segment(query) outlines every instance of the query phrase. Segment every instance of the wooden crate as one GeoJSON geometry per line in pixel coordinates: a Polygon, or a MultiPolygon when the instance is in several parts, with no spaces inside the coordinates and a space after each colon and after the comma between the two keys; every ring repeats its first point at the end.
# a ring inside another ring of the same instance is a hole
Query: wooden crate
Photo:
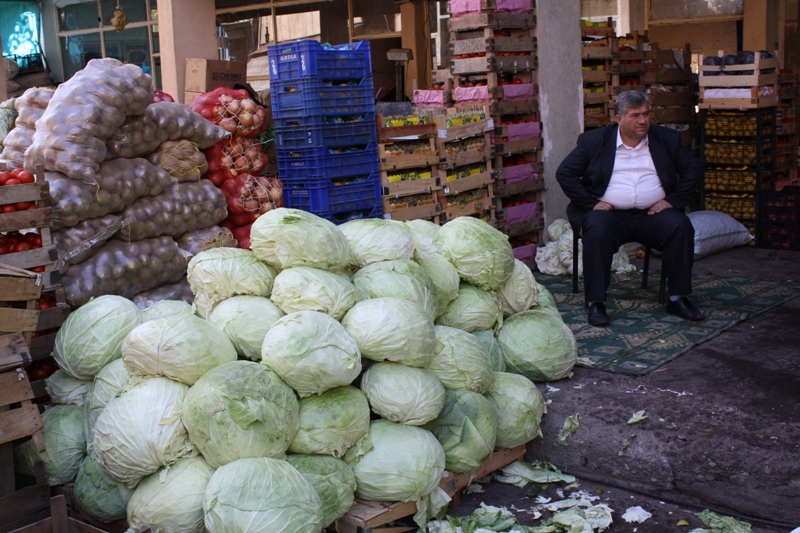
{"type": "Polygon", "coordinates": [[[396,144],[401,146],[415,141],[411,140],[397,141],[390,143],[378,143],[379,152],[380,170],[383,171],[425,167],[429,167],[437,164],[439,157],[433,137],[421,141],[428,143],[429,147],[428,151],[410,154],[397,155],[393,155],[388,148],[391,145],[396,144]]]}
{"type": "Polygon", "coordinates": [[[483,187],[493,183],[493,175],[491,161],[486,161],[487,171],[453,180],[448,180],[446,174],[446,170],[441,170],[441,192],[440,196],[449,196],[458,194],[465,191],[483,187]]]}
{"type": "Polygon", "coordinates": [[[404,197],[388,196],[383,196],[383,208],[384,218],[403,221],[418,219],[424,219],[429,220],[440,216],[441,208],[437,190],[426,194],[421,203],[412,195],[404,197]],[[395,202],[399,200],[403,200],[409,204],[403,207],[397,207],[395,202]],[[429,193],[431,198],[426,198],[429,193]]]}
{"type": "Polygon", "coordinates": [[[450,56],[454,58],[464,55],[484,53],[491,54],[517,53],[522,52],[534,55],[537,51],[537,41],[533,30],[508,30],[509,36],[496,35],[497,30],[485,28],[481,31],[462,32],[452,35],[449,45],[450,49],[450,56]]]}
{"type": "Polygon", "coordinates": [[[392,119],[379,114],[378,113],[376,123],[377,121],[378,142],[383,143],[390,142],[394,139],[405,137],[415,136],[421,138],[430,137],[436,135],[436,127],[432,115],[428,114],[413,115],[406,117],[395,117],[399,120],[404,119],[408,122],[417,122],[421,120],[427,121],[425,123],[421,123],[391,126],[385,126],[386,119],[392,119]]]}
{"type": "Polygon", "coordinates": [[[384,196],[404,196],[427,193],[440,190],[441,188],[439,172],[435,166],[430,168],[431,178],[416,179],[396,181],[390,181],[386,171],[381,172],[382,187],[384,196]]]}
{"type": "MultiPolygon", "coordinates": [[[[437,142],[439,153],[439,167],[445,169],[451,169],[491,160],[494,156],[493,147],[489,133],[482,134],[484,142],[484,149],[479,149],[462,151],[448,154],[446,144],[451,144],[444,141],[437,142]]],[[[463,140],[459,140],[451,142],[464,142],[463,140]]]]}
{"type": "MultiPolygon", "coordinates": [[[[405,525],[398,522],[404,519],[410,519],[416,512],[416,502],[376,502],[357,499],[346,515],[335,522],[335,532],[340,533],[405,533],[417,531],[417,526],[412,523],[405,525]]],[[[525,445],[510,449],[496,449],[490,458],[486,459],[474,473],[451,474],[442,480],[439,486],[453,498],[451,505],[457,505],[459,492],[468,486],[471,480],[482,478],[517,460],[522,460],[525,453],[525,445]]]]}
{"type": "Polygon", "coordinates": [[[481,30],[484,28],[489,28],[497,30],[518,29],[532,29],[536,27],[536,16],[532,14],[524,15],[496,13],[483,13],[485,14],[470,15],[454,18],[450,18],[448,22],[451,33],[469,30],[481,30]]]}
{"type": "Polygon", "coordinates": [[[525,55],[502,56],[494,52],[488,52],[482,57],[477,57],[465,59],[451,59],[451,71],[456,75],[493,72],[494,73],[514,73],[532,71],[538,69],[538,56],[534,53],[521,53],[525,55]]]}
{"type": "Polygon", "coordinates": [[[543,147],[543,140],[540,136],[536,138],[509,142],[499,142],[495,143],[495,154],[500,155],[511,156],[509,155],[537,152],[543,147]]]}
{"type": "Polygon", "coordinates": [[[472,104],[454,108],[447,109],[447,115],[438,115],[434,118],[437,130],[437,142],[441,147],[441,143],[452,142],[487,133],[493,131],[494,125],[489,106],[472,104]],[[472,113],[481,114],[485,117],[465,124],[449,126],[447,124],[448,117],[460,113],[472,113]]]}
{"type": "MultiPolygon", "coordinates": [[[[481,13],[495,13],[497,9],[497,0],[481,0],[479,9],[481,13]]],[[[534,12],[533,6],[535,2],[531,2],[531,8],[527,14],[533,14],[534,12]]],[[[448,11],[452,16],[452,12],[450,9],[450,5],[448,1],[448,11]]]]}
{"type": "Polygon", "coordinates": [[[491,218],[495,218],[494,213],[495,210],[494,205],[493,184],[488,184],[480,188],[463,191],[446,196],[440,196],[441,210],[441,220],[445,223],[461,216],[487,215],[491,218]]]}
{"type": "Polygon", "coordinates": [[[778,58],[762,58],[757,52],[754,64],[720,66],[703,64],[704,57],[701,53],[698,59],[699,79],[699,87],[754,87],[777,84],[779,80],[778,71],[780,67],[778,58]],[[768,69],[773,69],[772,73],[767,74],[762,71],[768,69]],[[734,73],[734,75],[713,75],[711,74],[734,73]],[[752,74],[741,74],[739,73],[752,71],[752,74]]]}
{"type": "MultiPolygon", "coordinates": [[[[698,103],[698,109],[753,109],[777,106],[779,100],[777,92],[771,95],[759,95],[760,87],[749,87],[750,93],[750,98],[707,98],[705,95],[706,88],[701,88],[698,103]]],[[[727,87],[730,88],[743,88],[741,87],[727,87]]]]}

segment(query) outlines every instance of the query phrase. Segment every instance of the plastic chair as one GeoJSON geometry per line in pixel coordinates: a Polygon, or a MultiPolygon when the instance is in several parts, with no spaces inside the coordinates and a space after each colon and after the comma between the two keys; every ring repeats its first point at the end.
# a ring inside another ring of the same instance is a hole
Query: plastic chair
{"type": "MultiPolygon", "coordinates": [[[[572,285],[572,293],[579,293],[579,239],[581,238],[580,227],[571,224],[573,233],[573,262],[572,285]]],[[[651,248],[646,245],[643,269],[642,284],[642,289],[648,289],[648,282],[651,248]]],[[[665,295],[667,277],[662,263],[658,301],[659,304],[664,304],[666,300],[665,295]]]]}

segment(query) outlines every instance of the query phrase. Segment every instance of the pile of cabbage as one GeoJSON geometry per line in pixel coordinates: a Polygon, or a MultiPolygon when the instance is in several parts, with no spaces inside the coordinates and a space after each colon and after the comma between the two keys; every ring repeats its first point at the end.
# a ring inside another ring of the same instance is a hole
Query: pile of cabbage
{"type": "Polygon", "coordinates": [[[195,296],[194,304],[164,300],[142,311],[120,296],[100,296],[73,312],[57,334],[54,356],[60,367],[47,386],[55,405],[43,413],[47,451],[39,454],[30,442],[15,449],[18,468],[32,473],[34,460],[41,458],[51,485],[75,480],[76,503],[88,514],[105,522],[127,517],[131,532],[148,525],[155,531],[212,532],[318,533],[348,511],[355,497],[379,501],[417,501],[419,525],[446,508],[449,496],[438,486],[446,472],[472,472],[498,447],[514,448],[538,437],[545,404],[535,384],[568,377],[577,357],[574,337],[561,319],[553,300],[524,264],[515,259],[505,236],[479,219],[460,217],[440,227],[425,221],[356,220],[338,226],[304,211],[277,209],[260,216],[251,229],[252,250],[217,248],[198,253],[189,263],[187,276],[195,296]]]}

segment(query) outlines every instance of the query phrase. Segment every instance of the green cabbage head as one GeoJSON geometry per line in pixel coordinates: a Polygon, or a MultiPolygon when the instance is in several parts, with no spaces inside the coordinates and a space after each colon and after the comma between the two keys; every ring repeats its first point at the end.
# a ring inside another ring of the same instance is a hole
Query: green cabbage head
{"type": "Polygon", "coordinates": [[[459,294],[459,287],[460,281],[458,273],[453,265],[443,257],[437,253],[433,253],[425,256],[421,256],[416,258],[417,263],[421,266],[430,278],[432,285],[432,292],[436,308],[436,316],[438,317],[444,313],[449,303],[453,301],[459,294]]]}
{"type": "Polygon", "coordinates": [[[273,268],[262,262],[250,251],[245,249],[223,247],[209,249],[199,253],[190,260],[187,269],[187,278],[195,297],[194,306],[198,314],[205,318],[210,314],[216,304],[233,296],[240,295],[248,295],[268,297],[271,293],[276,273],[273,268]]]}
{"type": "Polygon", "coordinates": [[[330,390],[318,396],[312,396],[299,400],[299,427],[289,447],[290,452],[296,454],[306,454],[329,455],[340,458],[360,439],[368,432],[370,421],[370,410],[367,398],[357,387],[345,386],[330,390]]]}
{"type": "Polygon", "coordinates": [[[445,465],[445,455],[441,445],[431,432],[419,427],[403,425],[385,420],[375,420],[370,424],[369,433],[359,445],[352,447],[344,460],[352,467],[356,477],[357,485],[356,495],[363,499],[377,501],[415,501],[435,490],[440,482],[445,465]]]}
{"type": "Polygon", "coordinates": [[[436,337],[433,322],[417,305],[399,298],[371,298],[358,303],[342,318],[342,324],[347,332],[356,342],[363,357],[376,361],[392,361],[416,367],[425,367],[433,355],[436,344],[436,337]]]}
{"type": "Polygon", "coordinates": [[[434,241],[440,253],[454,265],[462,280],[488,291],[500,289],[512,274],[515,260],[507,236],[485,222],[473,217],[458,217],[442,226],[434,241]]]}
{"type": "Polygon", "coordinates": [[[136,327],[125,339],[122,349],[122,355],[126,366],[132,374],[150,376],[162,375],[192,386],[203,374],[212,368],[236,360],[236,350],[226,334],[212,324],[194,315],[176,314],[152,320],[136,327]]]}
{"type": "Polygon", "coordinates": [[[473,332],[481,330],[491,330],[502,325],[503,315],[502,311],[489,292],[466,283],[461,283],[457,297],[449,303],[444,313],[437,318],[437,324],[457,328],[469,332],[473,332]]]}
{"type": "Polygon", "coordinates": [[[135,533],[145,526],[149,526],[153,531],[170,532],[205,533],[203,506],[204,495],[214,470],[208,466],[202,456],[181,458],[168,468],[163,469],[143,479],[136,488],[128,503],[127,514],[129,528],[128,533],[135,533]]]}
{"type": "Polygon", "coordinates": [[[493,376],[492,364],[488,351],[481,341],[473,335],[462,330],[446,326],[434,326],[438,343],[433,357],[429,363],[427,368],[436,374],[446,388],[471,390],[482,394],[488,391],[492,384],[493,376]]]}
{"type": "Polygon", "coordinates": [[[347,222],[339,226],[348,241],[351,252],[351,264],[357,269],[375,262],[400,259],[412,259],[414,252],[414,244],[411,233],[403,224],[395,221],[373,218],[368,219],[358,219],[347,222]]]}
{"type": "Polygon", "coordinates": [[[142,311],[142,322],[144,322],[165,316],[182,313],[191,315],[194,314],[192,307],[189,303],[181,300],[161,300],[142,311]]]}
{"type": "Polygon", "coordinates": [[[372,410],[383,418],[398,423],[417,426],[423,425],[436,418],[444,405],[445,389],[438,377],[432,372],[426,369],[409,367],[401,364],[385,362],[372,365],[362,374],[360,388],[366,395],[372,410]]]}
{"type": "Polygon", "coordinates": [[[202,454],[213,469],[242,457],[269,457],[284,458],[287,449],[298,428],[299,421],[298,417],[299,405],[294,392],[273,372],[264,366],[250,361],[235,361],[217,367],[207,372],[190,388],[183,403],[182,418],[192,442],[202,454]]]}
{"type": "Polygon", "coordinates": [[[84,428],[88,448],[92,447],[95,423],[100,414],[109,402],[119,394],[127,384],[130,375],[122,359],[117,359],[105,366],[96,376],[91,389],[84,404],[85,416],[84,428]]]}
{"type": "Polygon", "coordinates": [[[487,396],[494,404],[497,415],[497,435],[496,446],[504,448],[513,448],[524,444],[541,435],[540,425],[543,414],[547,411],[542,395],[533,383],[527,378],[521,375],[502,372],[494,372],[494,384],[487,396]]]}
{"type": "Polygon", "coordinates": [[[46,390],[54,404],[72,404],[80,406],[84,405],[88,393],[93,383],[91,380],[77,380],[62,370],[59,369],[46,379],[46,390]]]}
{"type": "Polygon", "coordinates": [[[472,334],[478,338],[484,345],[486,347],[491,359],[493,370],[496,372],[505,372],[505,361],[499,346],[496,340],[494,331],[488,330],[474,331],[472,334]]]}
{"type": "Polygon", "coordinates": [[[356,292],[355,287],[349,279],[337,274],[311,267],[294,267],[283,270],[276,277],[271,298],[273,302],[287,314],[300,311],[309,310],[323,312],[338,320],[356,303],[356,292]]]}
{"type": "Polygon", "coordinates": [[[322,526],[326,527],[348,512],[354,501],[354,493],[356,489],[356,480],[352,469],[342,460],[334,457],[322,455],[298,455],[288,455],[287,460],[315,489],[321,499],[323,515],[322,526]]]}
{"type": "Polygon", "coordinates": [[[433,296],[433,284],[423,267],[410,260],[395,260],[373,263],[361,269],[355,274],[353,281],[359,294],[359,300],[375,298],[390,297],[405,299],[421,307],[424,313],[432,320],[436,317],[436,303],[433,296]]]}
{"type": "Polygon", "coordinates": [[[138,383],[132,384],[117,397],[112,400],[101,413],[95,425],[93,447],[94,456],[100,466],[114,479],[132,488],[143,478],[183,456],[194,452],[181,419],[181,408],[189,386],[163,377],[140,378],[138,383]]]}
{"type": "Polygon", "coordinates": [[[43,426],[43,436],[46,450],[40,454],[37,450],[32,440],[28,440],[14,449],[14,457],[16,470],[20,473],[35,476],[35,462],[40,458],[43,462],[47,481],[50,486],[65,484],[75,480],[86,454],[86,443],[83,425],[84,421],[84,408],[74,405],[56,405],[47,409],[41,415],[43,426]]]}
{"type": "Polygon", "coordinates": [[[523,375],[535,382],[543,382],[559,380],[570,375],[577,358],[577,348],[574,335],[561,319],[537,309],[522,312],[508,318],[498,333],[497,340],[503,354],[508,371],[523,375]]]}
{"type": "Polygon", "coordinates": [[[275,372],[303,398],[315,394],[320,394],[332,388],[350,384],[361,372],[361,358],[357,344],[340,323],[326,314],[314,311],[302,311],[287,315],[277,321],[266,335],[262,348],[262,363],[275,372]]]}
{"type": "Polygon", "coordinates": [[[278,271],[299,266],[307,266],[337,272],[347,269],[350,259],[350,250],[347,240],[339,227],[327,220],[305,211],[295,209],[279,208],[268,212],[258,218],[251,228],[251,247],[256,257],[278,271]]]}
{"type": "Polygon", "coordinates": [[[538,304],[539,291],[538,290],[538,285],[529,267],[519,260],[515,260],[515,265],[512,275],[504,285],[494,293],[500,305],[505,316],[509,316],[526,310],[538,304]]]}
{"type": "Polygon", "coordinates": [[[245,458],[226,464],[215,471],[208,485],[203,502],[203,510],[205,514],[205,527],[209,533],[232,533],[237,532],[258,533],[318,533],[321,528],[323,519],[322,502],[314,487],[294,467],[284,460],[269,458],[245,458]]]}
{"type": "Polygon", "coordinates": [[[225,333],[235,348],[238,354],[251,360],[257,362],[261,360],[261,350],[265,336],[269,330],[285,314],[275,304],[265,297],[245,295],[241,296],[234,296],[219,303],[208,317],[208,322],[216,326],[225,333]]]}
{"type": "Polygon", "coordinates": [[[76,379],[85,380],[92,380],[104,366],[112,361],[121,357],[121,346],[128,333],[141,323],[141,312],[133,302],[119,296],[106,296],[97,297],[71,313],[59,330],[56,336],[53,355],[60,368],[76,379]]]}
{"type": "Polygon", "coordinates": [[[405,221],[405,225],[411,230],[414,235],[421,235],[428,238],[429,240],[433,241],[438,233],[441,226],[427,220],[421,219],[417,219],[413,220],[405,221]]]}
{"type": "Polygon", "coordinates": [[[484,396],[475,392],[464,390],[447,390],[445,404],[438,418],[426,426],[436,437],[443,447],[446,458],[446,470],[453,472],[471,472],[477,469],[484,460],[491,456],[495,446],[497,427],[497,416],[492,402],[484,396]]]}
{"type": "Polygon", "coordinates": [[[116,482],[99,466],[91,453],[90,453],[83,462],[76,478],[74,486],[75,501],[81,510],[93,518],[105,523],[126,518],[126,505],[133,492],[122,484],[116,482]]]}

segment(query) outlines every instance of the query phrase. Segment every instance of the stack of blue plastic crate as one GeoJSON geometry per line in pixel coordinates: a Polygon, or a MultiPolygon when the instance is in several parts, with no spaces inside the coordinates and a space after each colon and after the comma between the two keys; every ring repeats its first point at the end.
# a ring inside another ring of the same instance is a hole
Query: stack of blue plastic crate
{"type": "Polygon", "coordinates": [[[279,173],[284,185],[285,206],[309,211],[337,223],[352,219],[381,216],[382,208],[373,81],[368,40],[332,47],[313,41],[298,41],[268,47],[272,106],[279,173]]]}

